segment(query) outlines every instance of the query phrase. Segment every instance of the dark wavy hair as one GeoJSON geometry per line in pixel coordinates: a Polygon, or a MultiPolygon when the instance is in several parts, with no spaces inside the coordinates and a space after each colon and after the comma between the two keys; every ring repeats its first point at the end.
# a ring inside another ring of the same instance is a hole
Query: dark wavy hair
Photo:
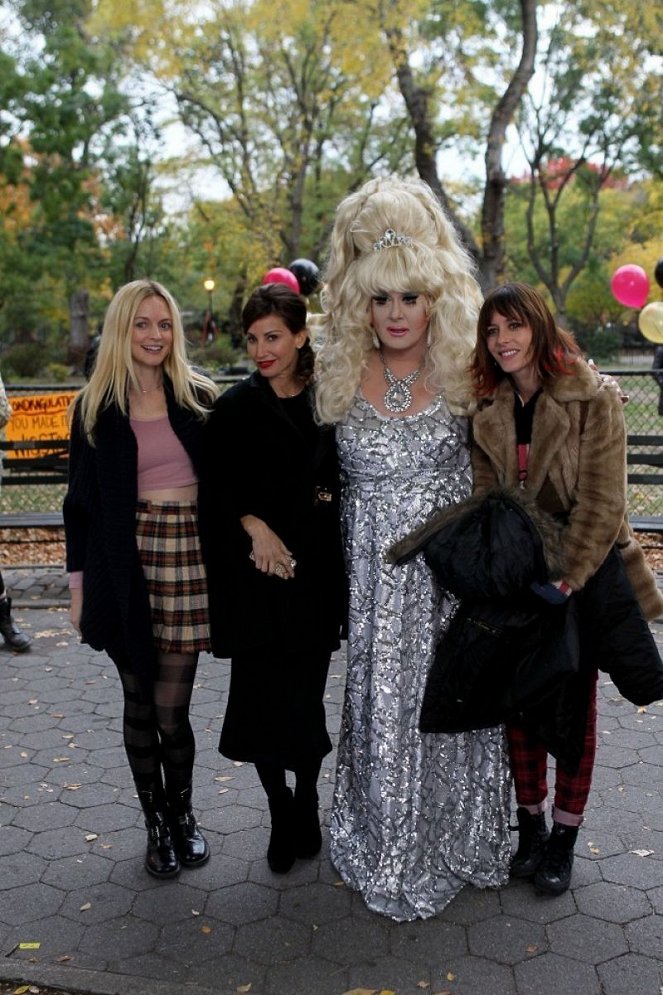
{"type": "Polygon", "coordinates": [[[543,297],[533,288],[525,284],[513,282],[497,287],[486,296],[479,313],[477,327],[477,339],[470,364],[470,371],[475,393],[479,398],[494,392],[498,383],[507,376],[493,358],[488,349],[488,329],[491,325],[494,311],[506,318],[511,318],[527,323],[532,331],[532,345],[533,361],[541,381],[570,373],[573,362],[582,352],[572,334],[559,328],[543,297]]]}
{"type": "MultiPolygon", "coordinates": [[[[293,335],[305,330],[307,325],[307,309],[305,299],[284,284],[278,283],[272,283],[259,286],[254,290],[244,307],[242,313],[242,325],[245,335],[256,321],[273,314],[279,317],[293,335]]],[[[305,386],[312,382],[314,371],[314,355],[309,336],[299,350],[295,374],[305,386]]]]}

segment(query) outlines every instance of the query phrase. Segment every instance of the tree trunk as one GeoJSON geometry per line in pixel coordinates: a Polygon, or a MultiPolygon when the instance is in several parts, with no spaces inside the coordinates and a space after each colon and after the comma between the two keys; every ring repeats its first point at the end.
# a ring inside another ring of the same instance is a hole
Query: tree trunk
{"type": "Polygon", "coordinates": [[[87,290],[78,290],[73,293],[70,299],[70,337],[67,361],[73,365],[77,372],[81,372],[83,368],[84,358],[90,343],[89,326],[89,296],[87,290]]]}
{"type": "Polygon", "coordinates": [[[513,120],[519,104],[533,74],[538,37],[536,18],[536,0],[520,0],[522,19],[523,45],[519,64],[509,84],[494,109],[489,129],[485,157],[486,177],[481,219],[482,251],[480,261],[480,282],[484,293],[493,288],[502,276],[504,268],[504,206],[508,181],[503,168],[502,159],[507,127],[513,120]]]}
{"type": "Polygon", "coordinates": [[[431,116],[429,91],[416,82],[400,32],[395,29],[387,29],[386,34],[401,94],[405,103],[415,135],[415,163],[419,177],[431,187],[455,228],[461,241],[474,258],[478,259],[479,247],[469,227],[463,223],[456,213],[441,183],[437,167],[437,148],[433,120],[431,116]]]}

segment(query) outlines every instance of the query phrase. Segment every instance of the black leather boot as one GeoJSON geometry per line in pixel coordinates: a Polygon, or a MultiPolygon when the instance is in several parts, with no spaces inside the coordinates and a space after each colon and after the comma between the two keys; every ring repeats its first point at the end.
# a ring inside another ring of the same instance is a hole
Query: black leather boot
{"type": "Polygon", "coordinates": [[[5,644],[15,651],[20,652],[26,651],[31,644],[31,638],[24,633],[16,624],[11,617],[11,598],[5,597],[0,603],[0,632],[4,638],[5,644]]]}
{"type": "Polygon", "coordinates": [[[301,859],[311,859],[319,853],[322,845],[322,839],[319,818],[318,794],[316,789],[308,787],[302,789],[298,784],[295,790],[294,801],[294,816],[295,850],[296,856],[301,859]]]}
{"type": "Polygon", "coordinates": [[[574,856],[574,849],[578,832],[578,827],[567,826],[554,822],[551,834],[546,847],[545,855],[538,868],[534,877],[535,890],[541,894],[559,895],[565,892],[569,887],[571,878],[574,856]]]}
{"type": "Polygon", "coordinates": [[[544,813],[533,815],[522,807],[517,807],[517,816],[519,827],[519,840],[517,850],[511,861],[510,870],[511,876],[521,878],[532,878],[544,857],[550,833],[547,827],[544,813]]]}
{"type": "Polygon", "coordinates": [[[284,793],[269,799],[269,804],[272,826],[267,855],[268,864],[273,873],[287,873],[292,867],[296,859],[295,842],[294,801],[291,789],[286,788],[284,793]]]}
{"type": "Polygon", "coordinates": [[[186,867],[193,868],[201,866],[207,862],[210,856],[209,846],[198,825],[192,809],[192,787],[190,785],[182,790],[172,793],[169,789],[167,794],[168,808],[168,816],[175,850],[181,864],[186,867]]]}
{"type": "Polygon", "coordinates": [[[161,879],[168,879],[176,876],[180,870],[180,864],[175,851],[170,828],[166,814],[165,797],[159,785],[148,790],[138,789],[138,795],[145,817],[145,823],[147,830],[147,847],[145,859],[145,868],[150,875],[161,879]]]}

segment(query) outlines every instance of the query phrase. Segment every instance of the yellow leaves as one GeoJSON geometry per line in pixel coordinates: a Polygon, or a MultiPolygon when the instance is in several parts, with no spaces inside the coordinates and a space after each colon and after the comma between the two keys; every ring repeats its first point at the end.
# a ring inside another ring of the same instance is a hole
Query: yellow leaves
{"type": "Polygon", "coordinates": [[[380,989],[357,988],[344,992],[343,995],[396,995],[396,992],[392,990],[380,989]]]}

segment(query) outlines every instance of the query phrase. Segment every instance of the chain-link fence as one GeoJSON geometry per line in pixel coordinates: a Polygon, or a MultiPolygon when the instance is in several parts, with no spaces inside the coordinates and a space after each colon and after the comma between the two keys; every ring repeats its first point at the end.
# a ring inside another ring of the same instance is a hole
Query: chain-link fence
{"type": "MultiPolygon", "coordinates": [[[[629,439],[629,511],[641,528],[644,524],[663,527],[663,416],[658,414],[660,389],[651,372],[647,370],[617,370],[612,373],[629,399],[624,409],[629,439]]],[[[60,510],[66,485],[43,484],[19,485],[2,486],[0,490],[0,514],[9,515],[13,513],[50,512],[60,510]]],[[[65,391],[72,388],[31,388],[32,392],[65,391]]]]}
{"type": "Polygon", "coordinates": [[[641,527],[647,524],[649,519],[659,519],[648,524],[663,528],[663,417],[658,412],[662,391],[650,370],[631,371],[619,370],[612,374],[619,382],[623,392],[629,399],[624,408],[629,443],[628,450],[628,499],[631,518],[641,527]]]}

